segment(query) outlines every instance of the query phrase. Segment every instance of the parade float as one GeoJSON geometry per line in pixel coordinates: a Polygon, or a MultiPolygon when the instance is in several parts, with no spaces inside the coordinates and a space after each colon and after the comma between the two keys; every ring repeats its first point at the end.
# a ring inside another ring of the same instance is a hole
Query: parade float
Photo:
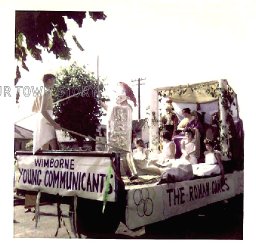
{"type": "Polygon", "coordinates": [[[219,134],[218,138],[221,156],[225,171],[224,184],[220,175],[195,177],[191,180],[161,183],[161,177],[152,175],[141,175],[138,180],[131,181],[120,173],[120,154],[104,152],[64,151],[53,151],[41,152],[35,155],[27,151],[17,151],[16,155],[20,176],[17,184],[17,188],[26,192],[37,194],[36,217],[40,214],[39,208],[41,194],[55,196],[59,207],[61,203],[70,204],[70,215],[74,233],[78,236],[92,232],[114,233],[121,222],[130,230],[137,229],[156,222],[162,221],[181,214],[224,200],[243,194],[243,128],[239,113],[238,101],[237,96],[226,80],[220,80],[173,87],[158,88],[153,90],[151,100],[149,124],[150,128],[149,138],[151,155],[158,154],[161,150],[161,142],[160,132],[166,122],[162,121],[165,115],[175,113],[181,120],[181,110],[186,107],[203,113],[205,122],[210,128],[212,113],[218,113],[218,128],[219,134]],[[168,113],[166,113],[166,101],[171,106],[168,113]]]}

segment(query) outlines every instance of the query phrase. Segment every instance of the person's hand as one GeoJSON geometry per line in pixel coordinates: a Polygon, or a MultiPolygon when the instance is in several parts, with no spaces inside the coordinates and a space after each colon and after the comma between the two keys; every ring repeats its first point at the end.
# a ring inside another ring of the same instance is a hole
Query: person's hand
{"type": "Polygon", "coordinates": [[[62,129],[61,128],[61,125],[55,122],[53,125],[54,128],[58,130],[62,129]]]}

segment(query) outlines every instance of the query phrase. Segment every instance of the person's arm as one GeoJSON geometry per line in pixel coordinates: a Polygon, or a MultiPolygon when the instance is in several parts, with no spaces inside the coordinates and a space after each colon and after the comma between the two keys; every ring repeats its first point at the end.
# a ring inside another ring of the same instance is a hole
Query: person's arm
{"type": "Polygon", "coordinates": [[[49,114],[47,108],[47,104],[49,100],[50,94],[50,92],[47,92],[43,95],[42,100],[41,112],[44,117],[50,124],[51,125],[56,129],[61,129],[61,126],[53,120],[53,119],[49,114]]]}

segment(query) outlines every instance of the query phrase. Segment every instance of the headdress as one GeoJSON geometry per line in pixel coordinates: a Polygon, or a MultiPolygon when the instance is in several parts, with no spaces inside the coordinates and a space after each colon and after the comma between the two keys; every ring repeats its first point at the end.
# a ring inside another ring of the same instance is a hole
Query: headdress
{"type": "Polygon", "coordinates": [[[123,101],[127,99],[131,100],[134,104],[135,108],[137,106],[136,99],[134,94],[133,91],[130,86],[129,87],[126,83],[122,82],[119,82],[120,85],[123,89],[123,93],[126,95],[123,95],[119,96],[122,102],[123,101]],[[127,97],[124,97],[125,96],[127,97]]]}

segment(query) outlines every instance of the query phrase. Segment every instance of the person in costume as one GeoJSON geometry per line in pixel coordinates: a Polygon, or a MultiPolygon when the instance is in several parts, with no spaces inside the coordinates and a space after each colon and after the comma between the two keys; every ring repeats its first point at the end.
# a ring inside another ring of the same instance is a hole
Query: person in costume
{"type": "Polygon", "coordinates": [[[180,122],[177,127],[177,130],[183,131],[187,128],[192,127],[195,121],[195,117],[191,114],[191,110],[189,108],[185,108],[183,109],[182,110],[182,114],[184,117],[180,122]]]}
{"type": "Polygon", "coordinates": [[[133,156],[137,171],[138,171],[139,175],[141,174],[144,175],[161,175],[162,173],[162,169],[157,166],[153,164],[149,164],[149,159],[150,153],[149,149],[145,148],[145,145],[142,139],[138,138],[140,139],[136,139],[136,147],[133,151],[133,156]]]}
{"type": "Polygon", "coordinates": [[[210,140],[206,139],[204,141],[206,149],[206,151],[204,152],[205,160],[205,161],[206,162],[193,165],[192,166],[193,170],[193,174],[197,176],[208,176],[221,174],[222,176],[222,181],[224,178],[224,169],[222,164],[220,151],[214,149],[214,142],[210,140]]]}
{"type": "Polygon", "coordinates": [[[116,100],[113,104],[109,106],[102,102],[101,101],[101,106],[107,110],[107,116],[108,120],[107,127],[107,134],[108,152],[116,152],[120,153],[121,159],[121,170],[124,169],[125,173],[130,179],[134,179],[138,178],[137,173],[133,159],[132,154],[132,114],[133,108],[128,102],[128,100],[133,102],[134,106],[137,107],[136,99],[132,90],[127,84],[123,82],[119,82],[118,85],[116,100]]]}
{"type": "Polygon", "coordinates": [[[49,150],[51,147],[51,150],[57,150],[58,146],[55,129],[61,129],[60,125],[54,121],[53,116],[53,101],[51,93],[51,89],[55,83],[56,77],[52,74],[45,74],[43,77],[44,89],[43,93],[37,96],[32,107],[32,111],[36,113],[37,117],[35,129],[33,133],[33,155],[39,150],[49,150]]]}
{"type": "Polygon", "coordinates": [[[181,148],[182,154],[180,158],[176,159],[171,159],[165,163],[163,165],[164,169],[160,179],[164,181],[162,182],[174,182],[186,180],[189,180],[193,178],[193,172],[192,165],[197,163],[197,159],[195,155],[196,151],[196,146],[194,140],[194,133],[192,129],[186,129],[185,133],[185,137],[181,142],[181,148]]]}

